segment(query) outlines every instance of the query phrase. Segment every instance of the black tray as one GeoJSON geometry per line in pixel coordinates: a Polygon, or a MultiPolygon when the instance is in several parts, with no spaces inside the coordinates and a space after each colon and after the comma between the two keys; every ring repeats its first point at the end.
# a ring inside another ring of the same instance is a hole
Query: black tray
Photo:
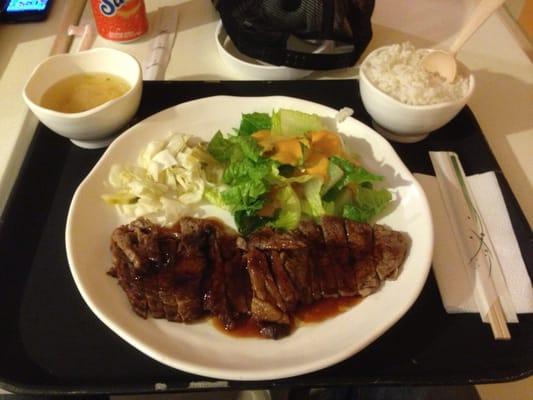
{"type": "MultiPolygon", "coordinates": [[[[74,284],[66,259],[64,240],[65,221],[71,198],[76,188],[102,154],[104,150],[82,150],[39,124],[0,224],[0,344],[0,386],[10,391],[29,393],[126,393],[154,391],[154,383],[165,383],[170,391],[228,388],[232,389],[346,385],[468,384],[507,381],[530,376],[533,369],[533,315],[520,315],[520,324],[509,326],[513,338],[508,342],[494,340],[489,325],[481,323],[479,315],[448,315],[443,309],[434,278],[431,273],[418,300],[403,318],[381,337],[358,354],[332,367],[310,374],[284,380],[253,382],[222,382],[185,373],[165,366],[149,358],[125,342],[99,321],[84,303],[74,284]]],[[[361,105],[357,80],[335,81],[243,82],[145,82],[142,102],[134,123],[160,110],[188,100],[215,95],[261,96],[266,95],[285,95],[316,101],[335,108],[346,106],[355,109],[355,117],[369,125],[371,121],[361,105]]],[[[452,150],[458,153],[467,174],[493,170],[497,172],[524,258],[531,276],[533,267],[532,234],[488,146],[472,113],[466,108],[449,124],[419,144],[392,144],[412,172],[432,173],[428,150],[452,150]]]]}

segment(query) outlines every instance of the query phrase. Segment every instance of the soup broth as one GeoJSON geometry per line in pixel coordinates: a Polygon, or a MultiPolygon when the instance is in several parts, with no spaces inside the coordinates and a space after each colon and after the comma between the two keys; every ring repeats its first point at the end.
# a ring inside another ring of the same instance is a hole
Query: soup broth
{"type": "Polygon", "coordinates": [[[131,88],[130,84],[122,78],[112,74],[104,73],[83,73],[70,76],[59,81],[46,90],[40,101],[40,105],[45,108],[65,113],[76,113],[85,111],[98,106],[106,102],[123,95],[131,88]]]}

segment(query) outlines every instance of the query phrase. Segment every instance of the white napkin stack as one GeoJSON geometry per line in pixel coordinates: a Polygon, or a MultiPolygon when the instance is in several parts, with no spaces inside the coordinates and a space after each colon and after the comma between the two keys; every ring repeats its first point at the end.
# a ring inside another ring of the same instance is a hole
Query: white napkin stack
{"type": "MultiPolygon", "coordinates": [[[[514,306],[517,313],[533,313],[533,288],[518,245],[498,182],[493,171],[467,177],[468,183],[472,191],[501,265],[504,277],[514,306]]],[[[443,304],[448,313],[477,313],[478,311],[473,295],[474,291],[464,270],[460,254],[453,236],[452,229],[439,189],[438,182],[434,176],[414,174],[423,188],[430,204],[434,223],[435,237],[435,243],[433,259],[433,267],[443,304]]]]}

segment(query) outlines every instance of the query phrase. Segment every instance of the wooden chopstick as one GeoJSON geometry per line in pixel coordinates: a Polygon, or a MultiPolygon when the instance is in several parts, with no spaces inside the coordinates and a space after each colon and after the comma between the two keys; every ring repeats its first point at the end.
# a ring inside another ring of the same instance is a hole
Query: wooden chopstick
{"type": "MultiPolygon", "coordinates": [[[[63,2],[63,9],[55,39],[51,48],[49,55],[54,55],[68,52],[73,38],[68,33],[68,29],[71,24],[77,24],[84,9],[86,2],[85,0],[67,0],[63,2]]],[[[56,2],[53,7],[58,11],[61,2],[56,2]]]]}
{"type": "Polygon", "coordinates": [[[498,340],[511,340],[511,335],[507,325],[505,316],[499,299],[497,299],[491,306],[487,315],[494,337],[498,340]]]}
{"type": "MultiPolygon", "coordinates": [[[[493,274],[501,274],[501,268],[476,203],[457,155],[452,152],[430,152],[430,158],[434,168],[440,191],[453,231],[457,246],[461,255],[464,269],[471,285],[478,309],[484,319],[490,323],[493,334],[496,339],[510,339],[510,333],[507,326],[507,318],[500,299],[500,295],[507,296],[507,287],[501,294],[497,292],[493,274]]],[[[512,320],[516,318],[516,314],[513,309],[508,311],[508,317],[512,320]]]]}

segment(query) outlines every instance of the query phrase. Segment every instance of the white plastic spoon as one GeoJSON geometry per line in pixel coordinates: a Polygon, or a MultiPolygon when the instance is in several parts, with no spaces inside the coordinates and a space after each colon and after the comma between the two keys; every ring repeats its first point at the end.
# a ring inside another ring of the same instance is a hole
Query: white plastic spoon
{"type": "Polygon", "coordinates": [[[453,82],[457,73],[457,65],[455,55],[464,44],[471,36],[488,18],[495,11],[506,1],[504,0],[481,0],[457,36],[454,42],[448,51],[440,50],[434,50],[429,53],[423,58],[422,63],[423,67],[428,71],[436,73],[443,77],[448,82],[453,82]]]}

